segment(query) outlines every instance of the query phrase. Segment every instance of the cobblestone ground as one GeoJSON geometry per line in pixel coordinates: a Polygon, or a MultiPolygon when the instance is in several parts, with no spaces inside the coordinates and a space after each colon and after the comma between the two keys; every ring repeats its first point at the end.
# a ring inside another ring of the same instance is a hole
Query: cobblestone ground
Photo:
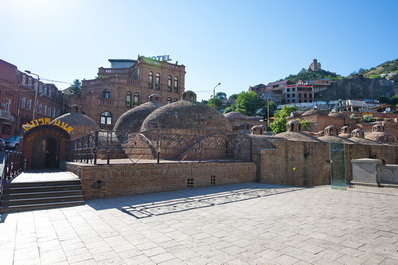
{"type": "Polygon", "coordinates": [[[2,216],[3,221],[0,225],[0,264],[207,264],[398,264],[398,188],[355,187],[345,191],[333,190],[328,186],[306,189],[250,183],[126,197],[87,201],[87,205],[67,208],[17,213],[2,216]]]}

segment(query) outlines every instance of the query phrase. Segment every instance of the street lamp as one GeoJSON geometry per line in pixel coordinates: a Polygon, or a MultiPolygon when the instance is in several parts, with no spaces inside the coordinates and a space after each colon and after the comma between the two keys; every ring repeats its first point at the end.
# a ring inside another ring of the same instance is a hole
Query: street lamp
{"type": "Polygon", "coordinates": [[[37,102],[39,86],[40,79],[39,75],[31,72],[32,71],[26,70],[25,71],[25,72],[31,75],[33,75],[37,76],[37,84],[35,90],[34,104],[33,109],[33,116],[32,120],[35,120],[37,117],[37,102]]]}
{"type": "Polygon", "coordinates": [[[217,88],[220,84],[221,86],[221,82],[219,83],[214,87],[213,92],[213,99],[215,96],[215,92],[216,86],[217,88]]]}

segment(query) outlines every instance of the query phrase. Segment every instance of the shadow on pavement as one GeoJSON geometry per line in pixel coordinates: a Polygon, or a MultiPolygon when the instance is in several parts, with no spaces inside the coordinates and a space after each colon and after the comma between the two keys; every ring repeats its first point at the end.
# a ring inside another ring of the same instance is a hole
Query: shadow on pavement
{"type": "Polygon", "coordinates": [[[139,195],[121,197],[103,200],[92,200],[86,201],[87,205],[97,210],[116,208],[138,219],[180,212],[242,201],[290,192],[299,191],[309,187],[298,187],[284,186],[256,183],[245,183],[243,184],[238,184],[219,186],[189,189],[167,192],[139,195]]]}

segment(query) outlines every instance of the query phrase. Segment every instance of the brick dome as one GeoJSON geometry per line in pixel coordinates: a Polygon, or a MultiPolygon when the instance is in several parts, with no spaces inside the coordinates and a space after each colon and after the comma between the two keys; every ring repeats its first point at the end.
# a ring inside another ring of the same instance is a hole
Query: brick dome
{"type": "Polygon", "coordinates": [[[195,130],[209,133],[212,132],[227,132],[232,131],[232,127],[229,121],[218,111],[202,103],[186,100],[182,100],[164,106],[151,113],[144,121],[141,127],[141,132],[154,129],[169,130],[195,130]]]}
{"type": "Polygon", "coordinates": [[[163,105],[158,101],[151,101],[143,104],[128,111],[121,115],[115,124],[114,129],[116,133],[117,138],[121,141],[125,141],[129,133],[134,133],[139,132],[143,122],[148,116],[150,114],[154,111],[163,105]]]}
{"type": "Polygon", "coordinates": [[[227,118],[227,119],[231,121],[234,120],[247,120],[248,118],[248,117],[241,113],[240,112],[232,111],[233,112],[229,112],[223,115],[227,118]]]}
{"type": "Polygon", "coordinates": [[[56,123],[57,122],[63,122],[70,125],[73,129],[70,134],[71,136],[71,140],[72,140],[88,135],[93,131],[97,131],[100,129],[98,124],[93,120],[81,112],[82,110],[80,106],[76,105],[72,105],[71,108],[71,112],[60,116],[54,119],[51,123],[52,124],[56,123]]]}

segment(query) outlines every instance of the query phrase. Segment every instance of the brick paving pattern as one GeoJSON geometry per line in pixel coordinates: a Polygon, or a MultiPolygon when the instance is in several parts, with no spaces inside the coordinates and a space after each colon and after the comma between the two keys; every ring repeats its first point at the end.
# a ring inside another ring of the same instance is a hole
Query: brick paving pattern
{"type": "Polygon", "coordinates": [[[115,198],[89,201],[83,206],[18,213],[3,215],[0,225],[0,254],[1,264],[190,264],[398,264],[398,189],[356,186],[346,191],[333,190],[328,186],[305,188],[275,186],[257,183],[250,183],[115,198]]]}

